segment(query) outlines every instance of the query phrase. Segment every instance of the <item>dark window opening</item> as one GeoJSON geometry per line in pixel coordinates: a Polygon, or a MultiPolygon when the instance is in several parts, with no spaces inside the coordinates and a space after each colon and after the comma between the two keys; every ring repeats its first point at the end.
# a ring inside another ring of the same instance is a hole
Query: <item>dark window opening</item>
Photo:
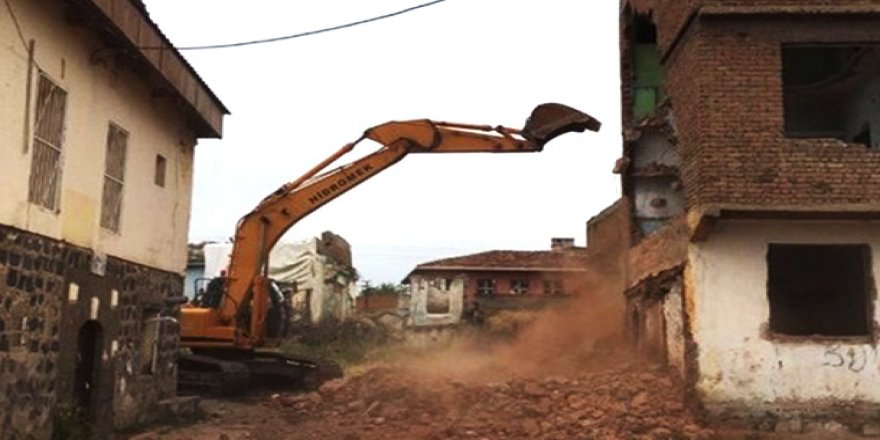
{"type": "Polygon", "coordinates": [[[528,294],[529,286],[529,281],[525,279],[513,279],[510,283],[511,294],[518,295],[524,295],[528,294]]]}
{"type": "Polygon", "coordinates": [[[477,295],[493,295],[496,293],[495,288],[495,279],[477,279],[476,282],[477,295]]]}
{"type": "Polygon", "coordinates": [[[544,295],[562,295],[563,293],[562,282],[559,280],[544,280],[544,295]]]}
{"type": "Polygon", "coordinates": [[[664,78],[660,54],[657,48],[657,32],[650,16],[637,14],[633,17],[631,38],[632,43],[631,52],[632,59],[633,115],[635,119],[640,119],[650,115],[663,98],[663,93],[662,89],[664,78]]]}
{"type": "Polygon", "coordinates": [[[777,334],[803,336],[814,335],[827,336],[870,336],[871,324],[872,281],[870,248],[865,245],[795,245],[771,244],[767,253],[768,269],[768,297],[770,305],[770,330],[777,334]]]}
{"type": "Polygon", "coordinates": [[[880,45],[790,45],[782,47],[782,67],[784,124],[785,136],[791,138],[831,138],[846,142],[863,144],[872,148],[880,148],[880,138],[872,133],[880,129],[880,111],[875,104],[880,95],[880,45]]]}
{"type": "Polygon", "coordinates": [[[155,163],[154,182],[157,186],[165,188],[166,175],[167,161],[165,157],[157,154],[156,156],[155,163]]]}

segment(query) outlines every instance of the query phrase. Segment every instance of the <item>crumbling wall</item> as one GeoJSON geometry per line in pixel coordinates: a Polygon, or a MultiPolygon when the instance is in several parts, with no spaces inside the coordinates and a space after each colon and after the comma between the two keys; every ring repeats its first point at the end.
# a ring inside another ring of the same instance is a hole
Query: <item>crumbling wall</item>
{"type": "Polygon", "coordinates": [[[876,277],[880,272],[880,258],[874,253],[869,269],[871,283],[867,299],[871,304],[870,333],[863,336],[791,336],[774,333],[769,328],[770,304],[768,297],[768,248],[771,243],[868,245],[873,250],[880,249],[880,222],[744,221],[721,221],[709,240],[690,247],[690,260],[693,267],[692,298],[694,305],[692,324],[693,336],[698,347],[699,378],[696,388],[706,408],[716,415],[758,417],[771,410],[779,417],[835,417],[843,421],[866,415],[853,410],[849,405],[869,405],[875,413],[880,407],[880,362],[875,343],[880,317],[876,303],[876,277]]]}
{"type": "Polygon", "coordinates": [[[464,304],[464,290],[465,276],[455,277],[447,286],[446,278],[435,278],[418,275],[413,275],[410,279],[409,291],[410,301],[410,308],[409,325],[418,327],[427,326],[441,326],[458,324],[461,320],[464,304]],[[446,307],[441,307],[443,302],[446,307]]]}
{"type": "Polygon", "coordinates": [[[673,283],[668,292],[663,299],[663,317],[665,332],[665,357],[667,362],[679,375],[683,380],[686,376],[686,362],[685,353],[686,353],[684,313],[682,295],[682,284],[680,278],[673,283]]]}
{"type": "Polygon", "coordinates": [[[110,257],[105,261],[86,249],[7,227],[0,227],[0,344],[0,389],[5,394],[0,406],[0,438],[33,437],[46,438],[52,430],[52,418],[78,405],[77,371],[80,332],[88,322],[100,328],[101,336],[98,348],[97,380],[90,378],[91,405],[85,413],[95,419],[95,432],[105,432],[114,427],[120,428],[148,420],[159,401],[175,395],[176,381],[175,356],[178,338],[174,300],[182,297],[182,277],[110,257]],[[149,374],[145,374],[141,352],[145,340],[142,329],[146,327],[154,329],[155,346],[149,350],[151,366],[149,374]],[[157,326],[145,327],[144,316],[168,316],[157,326]]]}

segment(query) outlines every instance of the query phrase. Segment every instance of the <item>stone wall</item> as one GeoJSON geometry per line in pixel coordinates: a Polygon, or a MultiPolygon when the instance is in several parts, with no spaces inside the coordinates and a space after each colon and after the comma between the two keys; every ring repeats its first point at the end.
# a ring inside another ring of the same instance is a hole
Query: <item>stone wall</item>
{"type": "Polygon", "coordinates": [[[82,406],[84,416],[95,419],[93,431],[96,436],[147,420],[158,401],[175,395],[176,381],[175,355],[178,338],[175,299],[182,296],[182,276],[112,258],[101,258],[89,250],[0,225],[0,391],[5,395],[0,404],[0,438],[45,438],[51,433],[53,417],[82,406]],[[81,373],[89,362],[93,363],[93,378],[81,373]],[[84,359],[83,353],[92,353],[94,358],[84,359]]]}

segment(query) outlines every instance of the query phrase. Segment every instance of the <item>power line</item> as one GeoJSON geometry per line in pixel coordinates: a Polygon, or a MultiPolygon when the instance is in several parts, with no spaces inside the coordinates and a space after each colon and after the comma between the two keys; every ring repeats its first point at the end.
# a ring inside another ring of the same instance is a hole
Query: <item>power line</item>
{"type": "MultiPolygon", "coordinates": [[[[421,4],[390,13],[352,22],[321,29],[303,32],[295,34],[269,38],[252,40],[240,42],[219,44],[176,47],[177,50],[182,51],[220,49],[238,47],[276,42],[298,38],[352,27],[389,18],[441,3],[447,0],[435,0],[421,4]]],[[[141,47],[141,49],[163,49],[166,47],[157,46],[155,47],[141,47]]]]}
{"type": "Polygon", "coordinates": [[[9,0],[4,0],[5,5],[16,29],[20,40],[26,51],[29,50],[29,46],[19,23],[9,0]]]}

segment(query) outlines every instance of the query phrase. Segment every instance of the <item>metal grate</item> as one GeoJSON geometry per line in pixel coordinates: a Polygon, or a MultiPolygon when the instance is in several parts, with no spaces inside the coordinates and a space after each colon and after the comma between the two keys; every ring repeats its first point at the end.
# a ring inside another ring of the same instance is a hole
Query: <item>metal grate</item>
{"type": "Polygon", "coordinates": [[[119,232],[124,188],[125,172],[125,164],[128,134],[126,131],[111,123],[108,130],[105,167],[101,214],[101,226],[115,232],[119,232]]]}
{"type": "Polygon", "coordinates": [[[37,101],[34,129],[34,144],[30,177],[28,198],[30,202],[52,210],[58,211],[59,200],[58,196],[61,179],[61,158],[63,136],[64,120],[66,105],[66,92],[41,73],[39,77],[37,101]]]}

